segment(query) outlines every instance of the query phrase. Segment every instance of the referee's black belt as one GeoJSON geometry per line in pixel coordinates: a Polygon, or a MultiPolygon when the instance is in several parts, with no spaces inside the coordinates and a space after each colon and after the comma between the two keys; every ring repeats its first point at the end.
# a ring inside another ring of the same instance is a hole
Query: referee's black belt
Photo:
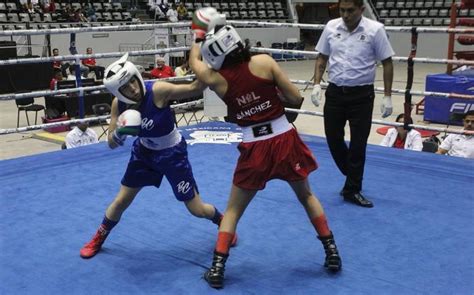
{"type": "Polygon", "coordinates": [[[337,91],[344,93],[359,93],[369,91],[373,91],[374,87],[373,84],[357,86],[337,86],[336,84],[330,83],[329,84],[328,88],[331,88],[337,91]]]}

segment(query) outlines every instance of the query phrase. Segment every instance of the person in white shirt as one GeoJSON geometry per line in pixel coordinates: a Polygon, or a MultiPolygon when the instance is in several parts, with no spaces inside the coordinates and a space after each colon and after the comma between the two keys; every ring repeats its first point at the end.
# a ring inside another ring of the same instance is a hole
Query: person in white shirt
{"type": "MultiPolygon", "coordinates": [[[[411,128],[407,130],[402,126],[390,128],[387,132],[380,144],[382,146],[418,151],[422,151],[423,145],[421,134],[417,131],[411,128]]],[[[405,123],[404,114],[399,114],[396,119],[396,122],[401,123],[405,123]]],[[[410,117],[408,120],[408,124],[413,124],[413,121],[410,117]]]]}
{"type": "Polygon", "coordinates": [[[72,66],[69,66],[69,73],[66,79],[67,80],[71,80],[76,81],[75,69],[74,65],[70,65],[72,66]]]}
{"type": "Polygon", "coordinates": [[[95,131],[88,127],[88,123],[80,123],[75,127],[66,135],[65,144],[67,149],[73,148],[86,145],[93,144],[98,142],[98,137],[95,131]]]}
{"type": "Polygon", "coordinates": [[[392,114],[391,91],[393,79],[393,68],[392,57],[394,53],[382,24],[362,16],[365,7],[363,0],[339,0],[339,12],[342,17],[329,21],[326,25],[315,49],[320,53],[315,63],[314,84],[311,99],[316,108],[320,104],[322,93],[320,84],[327,65],[329,85],[325,93],[326,99],[324,107],[324,123],[325,133],[329,148],[333,158],[342,174],[347,177],[341,193],[345,201],[351,202],[363,207],[373,207],[373,203],[367,199],[361,194],[366,152],[367,140],[370,132],[375,95],[374,88],[377,61],[381,61],[383,66],[384,94],[382,102],[382,117],[387,117],[392,114]],[[348,120],[350,128],[350,143],[347,147],[344,138],[344,126],[348,120]]]}
{"type": "Polygon", "coordinates": [[[178,15],[177,11],[175,7],[175,4],[171,4],[170,8],[168,9],[166,13],[167,19],[171,22],[178,22],[178,15]]]}
{"type": "Polygon", "coordinates": [[[464,114],[463,119],[463,130],[473,132],[470,134],[449,134],[446,138],[441,144],[438,149],[437,154],[446,154],[452,156],[468,158],[474,159],[474,109],[464,114]]]}

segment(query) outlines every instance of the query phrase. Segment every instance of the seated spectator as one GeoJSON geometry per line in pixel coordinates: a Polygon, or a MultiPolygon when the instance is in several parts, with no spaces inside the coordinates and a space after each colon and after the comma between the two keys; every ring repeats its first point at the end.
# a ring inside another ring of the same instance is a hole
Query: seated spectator
{"type": "Polygon", "coordinates": [[[183,2],[179,2],[179,4],[176,10],[178,14],[178,20],[183,20],[187,19],[187,11],[186,7],[185,7],[183,2]]]}
{"type": "Polygon", "coordinates": [[[166,15],[168,21],[171,22],[178,22],[178,14],[175,8],[175,5],[173,4],[171,4],[170,8],[167,10],[166,15]]]}
{"type": "Polygon", "coordinates": [[[245,39],[244,40],[244,47],[246,48],[250,48],[251,46],[250,41],[251,40],[247,38],[245,39]]]}
{"type": "Polygon", "coordinates": [[[55,0],[50,0],[49,3],[49,5],[47,7],[48,11],[47,12],[51,13],[55,13],[56,11],[55,0]]]}
{"type": "Polygon", "coordinates": [[[73,22],[88,22],[88,20],[84,15],[81,8],[78,8],[73,12],[72,19],[73,22]]]}
{"type": "MultiPolygon", "coordinates": [[[[452,156],[468,158],[474,159],[474,134],[467,135],[457,134],[449,134],[441,144],[438,149],[437,154],[446,154],[452,156]]],[[[471,110],[463,115],[463,130],[468,131],[474,131],[474,110],[471,110]]]]}
{"type": "Polygon", "coordinates": [[[74,64],[73,66],[72,64],[69,68],[69,74],[66,79],[67,80],[72,80],[76,81],[75,68],[74,64]]]}
{"type": "Polygon", "coordinates": [[[97,18],[95,9],[92,3],[88,3],[88,6],[85,11],[85,16],[86,16],[88,21],[91,22],[97,22],[97,18]]]}
{"type": "MultiPolygon", "coordinates": [[[[69,63],[64,63],[61,61],[54,61],[53,64],[53,68],[61,70],[63,76],[67,76],[67,74],[66,70],[69,66],[69,63]]],[[[59,52],[58,48],[54,48],[52,52],[53,54],[53,56],[59,56],[59,52]]]]}
{"type": "Polygon", "coordinates": [[[188,75],[192,73],[192,70],[190,69],[188,60],[185,58],[183,58],[183,63],[179,66],[175,68],[175,73],[176,77],[180,77],[188,75]]]}
{"type": "MultiPolygon", "coordinates": [[[[410,150],[421,151],[423,147],[422,139],[421,134],[417,131],[411,128],[407,130],[402,126],[390,128],[387,132],[380,145],[382,146],[391,147],[410,150]]],[[[401,123],[405,122],[404,118],[404,114],[399,114],[396,119],[396,122],[401,123]]],[[[408,124],[413,124],[412,118],[409,118],[408,124]]]]}
{"type": "Polygon", "coordinates": [[[98,137],[96,133],[93,129],[89,128],[87,122],[83,123],[80,123],[75,127],[66,135],[65,142],[66,148],[68,149],[77,147],[91,144],[98,143],[98,137]]]}
{"type": "MultiPolygon", "coordinates": [[[[96,61],[95,58],[87,58],[82,60],[82,64],[88,68],[89,70],[94,72],[96,76],[96,79],[101,80],[103,79],[104,75],[105,68],[101,66],[96,65],[96,61]]],[[[88,47],[86,51],[87,54],[92,54],[92,48],[90,47],[88,47]]]]}
{"type": "Polygon", "coordinates": [[[61,69],[55,67],[53,77],[50,82],[50,90],[57,90],[57,82],[63,80],[63,77],[61,69]]]}
{"type": "Polygon", "coordinates": [[[169,6],[167,2],[162,0],[161,3],[158,4],[157,7],[161,12],[162,14],[166,15],[167,12],[169,8],[169,6]]]}
{"type": "Polygon", "coordinates": [[[150,73],[144,72],[143,75],[146,78],[162,78],[175,77],[175,74],[173,70],[170,66],[166,65],[165,66],[165,61],[163,57],[159,56],[156,60],[156,67],[149,72],[150,73]]]}

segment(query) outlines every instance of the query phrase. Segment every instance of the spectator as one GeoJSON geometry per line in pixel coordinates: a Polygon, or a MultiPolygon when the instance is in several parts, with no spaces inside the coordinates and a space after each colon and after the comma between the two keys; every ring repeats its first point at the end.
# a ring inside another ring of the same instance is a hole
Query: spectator
{"type": "MultiPolygon", "coordinates": [[[[417,131],[411,128],[407,130],[402,126],[390,128],[387,132],[380,145],[382,146],[419,151],[421,151],[423,147],[422,139],[421,134],[417,131]]],[[[405,122],[404,118],[404,114],[399,114],[396,119],[396,122],[401,123],[405,122]]],[[[408,124],[413,124],[413,120],[409,117],[408,124]]]]}
{"type": "Polygon", "coordinates": [[[173,4],[171,4],[170,8],[167,10],[166,15],[168,21],[171,22],[178,22],[178,13],[175,8],[175,5],[173,4]]]}
{"type": "Polygon", "coordinates": [[[84,15],[81,8],[79,8],[75,10],[72,15],[72,21],[75,22],[88,22],[87,18],[84,15]]]}
{"type": "Polygon", "coordinates": [[[178,14],[178,20],[183,20],[187,19],[187,10],[183,3],[184,2],[179,2],[179,4],[176,10],[178,14]]]}
{"type": "MultiPolygon", "coordinates": [[[[474,159],[474,133],[468,134],[452,134],[448,135],[438,148],[437,154],[446,154],[452,156],[468,158],[474,159]]],[[[474,131],[474,109],[464,114],[463,121],[464,131],[474,131]]]]}
{"type": "Polygon", "coordinates": [[[176,67],[175,72],[176,77],[180,77],[188,75],[192,73],[192,70],[190,69],[188,60],[185,58],[183,58],[183,62],[180,66],[176,67]]]}
{"type": "MultiPolygon", "coordinates": [[[[82,64],[88,68],[89,70],[94,72],[96,76],[96,79],[101,80],[102,80],[104,76],[104,72],[105,68],[96,64],[96,62],[95,58],[87,58],[82,60],[82,64]]],[[[86,51],[87,54],[89,55],[93,53],[91,47],[88,47],[86,51]]]]}
{"type": "Polygon", "coordinates": [[[251,40],[247,38],[245,39],[244,40],[244,44],[245,48],[250,48],[251,46],[250,41],[251,40]]]}
{"type": "Polygon", "coordinates": [[[57,68],[55,68],[53,77],[50,82],[50,90],[57,90],[57,82],[63,80],[63,77],[61,69],[57,68]]]}
{"type": "Polygon", "coordinates": [[[86,8],[85,15],[86,17],[89,22],[97,22],[97,18],[95,9],[92,3],[88,3],[87,10],[86,8]]]}
{"type": "Polygon", "coordinates": [[[74,81],[76,80],[75,71],[75,66],[73,65],[72,64],[69,68],[69,76],[68,74],[66,80],[74,80],[74,81]]]}
{"type": "Polygon", "coordinates": [[[261,41],[257,41],[256,44],[255,48],[256,47],[263,47],[261,41]]]}
{"type": "Polygon", "coordinates": [[[65,144],[67,149],[93,144],[98,142],[98,137],[96,133],[93,129],[89,128],[88,122],[79,123],[66,136],[65,140],[65,144]]]}
{"type": "Polygon", "coordinates": [[[144,73],[144,77],[153,78],[162,78],[175,77],[175,74],[173,70],[170,66],[166,65],[163,57],[159,56],[156,60],[156,67],[149,73],[144,73]]]}
{"type": "Polygon", "coordinates": [[[166,0],[159,0],[157,0],[161,2],[157,5],[157,6],[159,10],[160,10],[163,15],[166,15],[169,8],[169,6],[166,0]]]}
{"type": "Polygon", "coordinates": [[[50,0],[48,7],[48,12],[51,13],[55,13],[56,11],[56,9],[55,0],[50,0]]]}
{"type": "MultiPolygon", "coordinates": [[[[69,63],[64,63],[61,61],[53,61],[53,68],[61,70],[62,74],[62,76],[67,76],[67,74],[66,70],[69,66],[69,63]]],[[[53,56],[59,56],[59,52],[58,48],[54,48],[52,52],[53,54],[53,56]]]]}

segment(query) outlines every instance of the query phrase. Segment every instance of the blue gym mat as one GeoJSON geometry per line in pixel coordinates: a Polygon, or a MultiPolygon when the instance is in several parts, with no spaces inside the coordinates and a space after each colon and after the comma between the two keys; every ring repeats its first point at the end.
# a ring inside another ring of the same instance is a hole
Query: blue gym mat
{"type": "MultiPolygon", "coordinates": [[[[242,218],[238,228],[239,245],[231,250],[227,266],[225,287],[222,292],[210,288],[201,276],[210,263],[217,234],[217,227],[207,220],[193,217],[181,202],[176,201],[166,180],[160,189],[152,187],[143,189],[112,232],[98,256],[88,260],[79,258],[79,250],[94,234],[104,215],[105,209],[115,196],[130,153],[130,138],[123,148],[110,150],[105,143],[9,160],[0,161],[0,294],[352,294],[474,294],[474,207],[473,202],[474,160],[372,146],[368,147],[364,184],[364,194],[376,204],[371,210],[344,203],[339,195],[344,179],[333,162],[324,138],[302,136],[317,157],[320,168],[310,175],[310,183],[323,204],[343,260],[343,270],[336,275],[327,273],[323,266],[324,251],[306,214],[288,185],[280,180],[269,181],[266,189],[258,193],[242,218]]],[[[185,128],[181,132],[193,142],[187,147],[202,199],[224,211],[238,154],[235,141],[239,139],[238,131],[232,124],[213,122],[185,128]]]]}

